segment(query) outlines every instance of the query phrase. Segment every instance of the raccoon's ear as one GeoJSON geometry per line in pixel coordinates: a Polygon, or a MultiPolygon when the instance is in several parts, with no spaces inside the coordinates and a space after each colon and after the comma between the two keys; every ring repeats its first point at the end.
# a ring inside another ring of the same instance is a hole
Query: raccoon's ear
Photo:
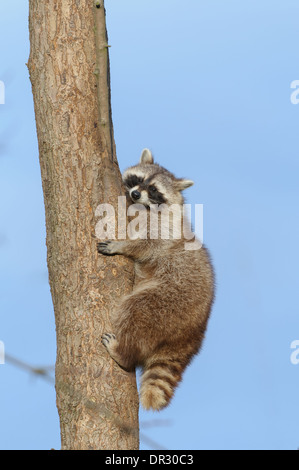
{"type": "Polygon", "coordinates": [[[180,192],[194,185],[194,182],[192,180],[186,179],[180,179],[176,180],[176,186],[180,192]]]}
{"type": "Polygon", "coordinates": [[[144,149],[142,152],[140,160],[141,165],[142,164],[153,164],[154,162],[153,156],[150,150],[148,149],[144,149]]]}

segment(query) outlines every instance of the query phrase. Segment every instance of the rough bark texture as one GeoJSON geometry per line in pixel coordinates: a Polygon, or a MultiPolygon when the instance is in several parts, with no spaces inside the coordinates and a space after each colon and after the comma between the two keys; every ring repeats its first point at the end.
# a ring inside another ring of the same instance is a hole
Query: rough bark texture
{"type": "Polygon", "coordinates": [[[94,235],[96,221],[95,214],[96,207],[103,202],[110,202],[116,206],[117,198],[122,193],[121,178],[116,158],[111,115],[109,73],[109,64],[104,7],[96,8],[93,0],[30,0],[30,32],[31,52],[28,66],[33,90],[46,218],[49,277],[55,313],[57,336],[56,389],[61,428],[62,449],[137,449],[139,444],[138,433],[138,400],[135,375],[125,372],[110,359],[100,341],[101,333],[111,331],[109,313],[120,296],[132,289],[133,275],[132,265],[123,257],[108,258],[98,255],[94,235]]]}

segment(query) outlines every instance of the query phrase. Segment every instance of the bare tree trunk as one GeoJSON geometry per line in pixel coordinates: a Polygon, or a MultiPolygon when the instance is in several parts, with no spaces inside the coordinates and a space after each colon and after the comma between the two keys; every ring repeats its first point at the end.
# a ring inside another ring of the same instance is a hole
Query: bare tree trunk
{"type": "Polygon", "coordinates": [[[117,198],[122,192],[121,178],[116,158],[111,115],[108,48],[103,1],[96,3],[92,0],[30,0],[30,16],[29,20],[31,49],[29,67],[34,99],[46,217],[49,277],[55,313],[57,336],[56,389],[61,428],[62,449],[138,449],[138,399],[135,375],[125,372],[110,359],[100,341],[102,332],[111,330],[109,313],[120,296],[132,289],[133,275],[132,265],[123,257],[110,258],[98,256],[94,236],[96,207],[103,202],[109,202],[116,206],[117,198]]]}

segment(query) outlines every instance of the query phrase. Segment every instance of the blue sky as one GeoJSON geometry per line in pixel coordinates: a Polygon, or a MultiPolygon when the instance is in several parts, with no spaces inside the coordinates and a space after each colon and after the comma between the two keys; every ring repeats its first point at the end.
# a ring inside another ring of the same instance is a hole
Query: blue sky
{"type": "MultiPolygon", "coordinates": [[[[299,365],[290,364],[291,343],[299,338],[298,285],[298,242],[299,236],[298,199],[298,140],[299,106],[291,104],[291,82],[299,79],[299,61],[298,2],[289,0],[283,2],[257,1],[186,0],[183,5],[177,0],[128,0],[106,0],[111,66],[113,116],[119,164],[122,170],[135,163],[143,147],[150,147],[158,162],[180,176],[192,178],[196,184],[186,192],[187,203],[204,205],[204,238],[213,258],[217,277],[217,296],[203,349],[188,370],[171,406],[158,415],[141,411],[141,423],[159,419],[167,421],[167,425],[144,428],[143,432],[167,449],[297,449],[299,445],[299,365]]],[[[0,338],[8,353],[35,365],[54,365],[56,348],[54,317],[47,279],[44,213],[31,89],[26,65],[29,55],[27,0],[19,0],[16,8],[15,2],[0,2],[0,78],[6,85],[6,104],[0,106],[0,338]]],[[[60,449],[59,426],[53,386],[7,363],[0,366],[0,449],[60,449]]],[[[148,442],[142,441],[142,448],[149,448],[148,442]]]]}

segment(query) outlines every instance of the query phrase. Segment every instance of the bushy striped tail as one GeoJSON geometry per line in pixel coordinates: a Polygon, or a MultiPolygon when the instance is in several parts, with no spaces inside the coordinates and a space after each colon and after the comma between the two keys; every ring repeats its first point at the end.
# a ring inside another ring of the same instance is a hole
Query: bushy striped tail
{"type": "Polygon", "coordinates": [[[181,365],[172,363],[170,364],[166,362],[158,362],[147,365],[144,369],[141,377],[140,400],[143,407],[148,410],[151,409],[158,411],[166,407],[169,403],[174,393],[174,391],[181,379],[181,365]]]}

